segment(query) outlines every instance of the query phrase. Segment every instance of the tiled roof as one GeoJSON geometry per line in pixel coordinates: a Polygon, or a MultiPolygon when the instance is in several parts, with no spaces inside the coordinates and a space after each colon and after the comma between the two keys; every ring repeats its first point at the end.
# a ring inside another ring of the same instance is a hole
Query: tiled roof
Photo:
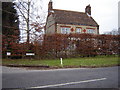
{"type": "Polygon", "coordinates": [[[98,26],[98,25],[95,20],[91,17],[89,17],[86,13],[82,12],[70,11],[65,10],[53,9],[54,13],[53,16],[54,14],[55,21],[56,23],[61,24],[69,24],[78,25],[93,26],[98,26]]]}

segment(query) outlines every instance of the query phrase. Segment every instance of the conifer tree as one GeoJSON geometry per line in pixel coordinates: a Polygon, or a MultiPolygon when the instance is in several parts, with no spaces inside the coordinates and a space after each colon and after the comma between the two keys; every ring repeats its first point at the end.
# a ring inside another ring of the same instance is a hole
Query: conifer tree
{"type": "Polygon", "coordinates": [[[2,5],[2,34],[6,36],[6,38],[8,38],[15,41],[16,42],[20,41],[19,40],[19,34],[20,36],[19,27],[19,20],[16,9],[15,10],[14,3],[10,2],[3,2],[2,5]]]}
{"type": "Polygon", "coordinates": [[[10,2],[2,2],[2,53],[4,54],[2,54],[4,58],[6,56],[6,52],[10,50],[11,52],[11,43],[15,42],[13,43],[19,43],[20,36],[18,35],[20,35],[19,26],[19,20],[16,9],[15,10],[14,3],[10,2]]]}

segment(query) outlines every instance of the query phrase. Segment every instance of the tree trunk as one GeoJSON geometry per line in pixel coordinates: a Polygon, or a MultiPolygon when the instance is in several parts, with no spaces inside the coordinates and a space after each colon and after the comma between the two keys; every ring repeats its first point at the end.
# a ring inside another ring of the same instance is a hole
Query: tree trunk
{"type": "Polygon", "coordinates": [[[30,41],[30,33],[29,22],[29,18],[30,8],[30,4],[29,0],[28,1],[28,9],[27,18],[28,16],[27,21],[27,41],[28,45],[30,41]]]}

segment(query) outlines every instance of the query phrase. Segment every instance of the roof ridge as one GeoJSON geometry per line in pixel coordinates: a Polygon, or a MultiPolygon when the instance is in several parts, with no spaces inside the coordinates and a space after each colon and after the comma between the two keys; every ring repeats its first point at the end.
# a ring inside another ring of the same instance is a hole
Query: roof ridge
{"type": "Polygon", "coordinates": [[[57,9],[52,9],[54,10],[65,11],[70,12],[74,12],[81,13],[85,14],[85,12],[82,12],[69,10],[57,9]]]}

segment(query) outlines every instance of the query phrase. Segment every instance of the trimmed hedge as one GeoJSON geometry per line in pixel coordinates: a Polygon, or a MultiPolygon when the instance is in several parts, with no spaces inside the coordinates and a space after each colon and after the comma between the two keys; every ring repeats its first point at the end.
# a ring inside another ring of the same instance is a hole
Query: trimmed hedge
{"type": "Polygon", "coordinates": [[[119,35],[100,35],[84,34],[68,34],[70,35],[66,34],[54,34],[52,35],[45,35],[44,38],[42,45],[40,45],[38,44],[36,48],[38,48],[35,51],[38,56],[38,58],[58,58],[62,57],[63,58],[80,57],[84,57],[100,55],[108,55],[119,54],[118,48],[119,46],[119,35]]]}
{"type": "MultiPolygon", "coordinates": [[[[86,57],[100,55],[118,55],[119,53],[119,43],[120,39],[119,38],[120,36],[118,35],[101,35],[83,34],[54,34],[50,35],[44,35],[44,38],[40,39],[37,39],[40,41],[35,41],[32,43],[17,43],[11,42],[9,49],[10,49],[12,54],[11,56],[18,56],[24,58],[26,57],[25,54],[28,50],[35,53],[35,57],[31,57],[33,58],[42,59],[49,59],[64,58],[81,57],[86,57]]],[[[3,47],[3,53],[4,55],[7,50],[6,49],[4,50],[5,47],[3,47]]]]}

